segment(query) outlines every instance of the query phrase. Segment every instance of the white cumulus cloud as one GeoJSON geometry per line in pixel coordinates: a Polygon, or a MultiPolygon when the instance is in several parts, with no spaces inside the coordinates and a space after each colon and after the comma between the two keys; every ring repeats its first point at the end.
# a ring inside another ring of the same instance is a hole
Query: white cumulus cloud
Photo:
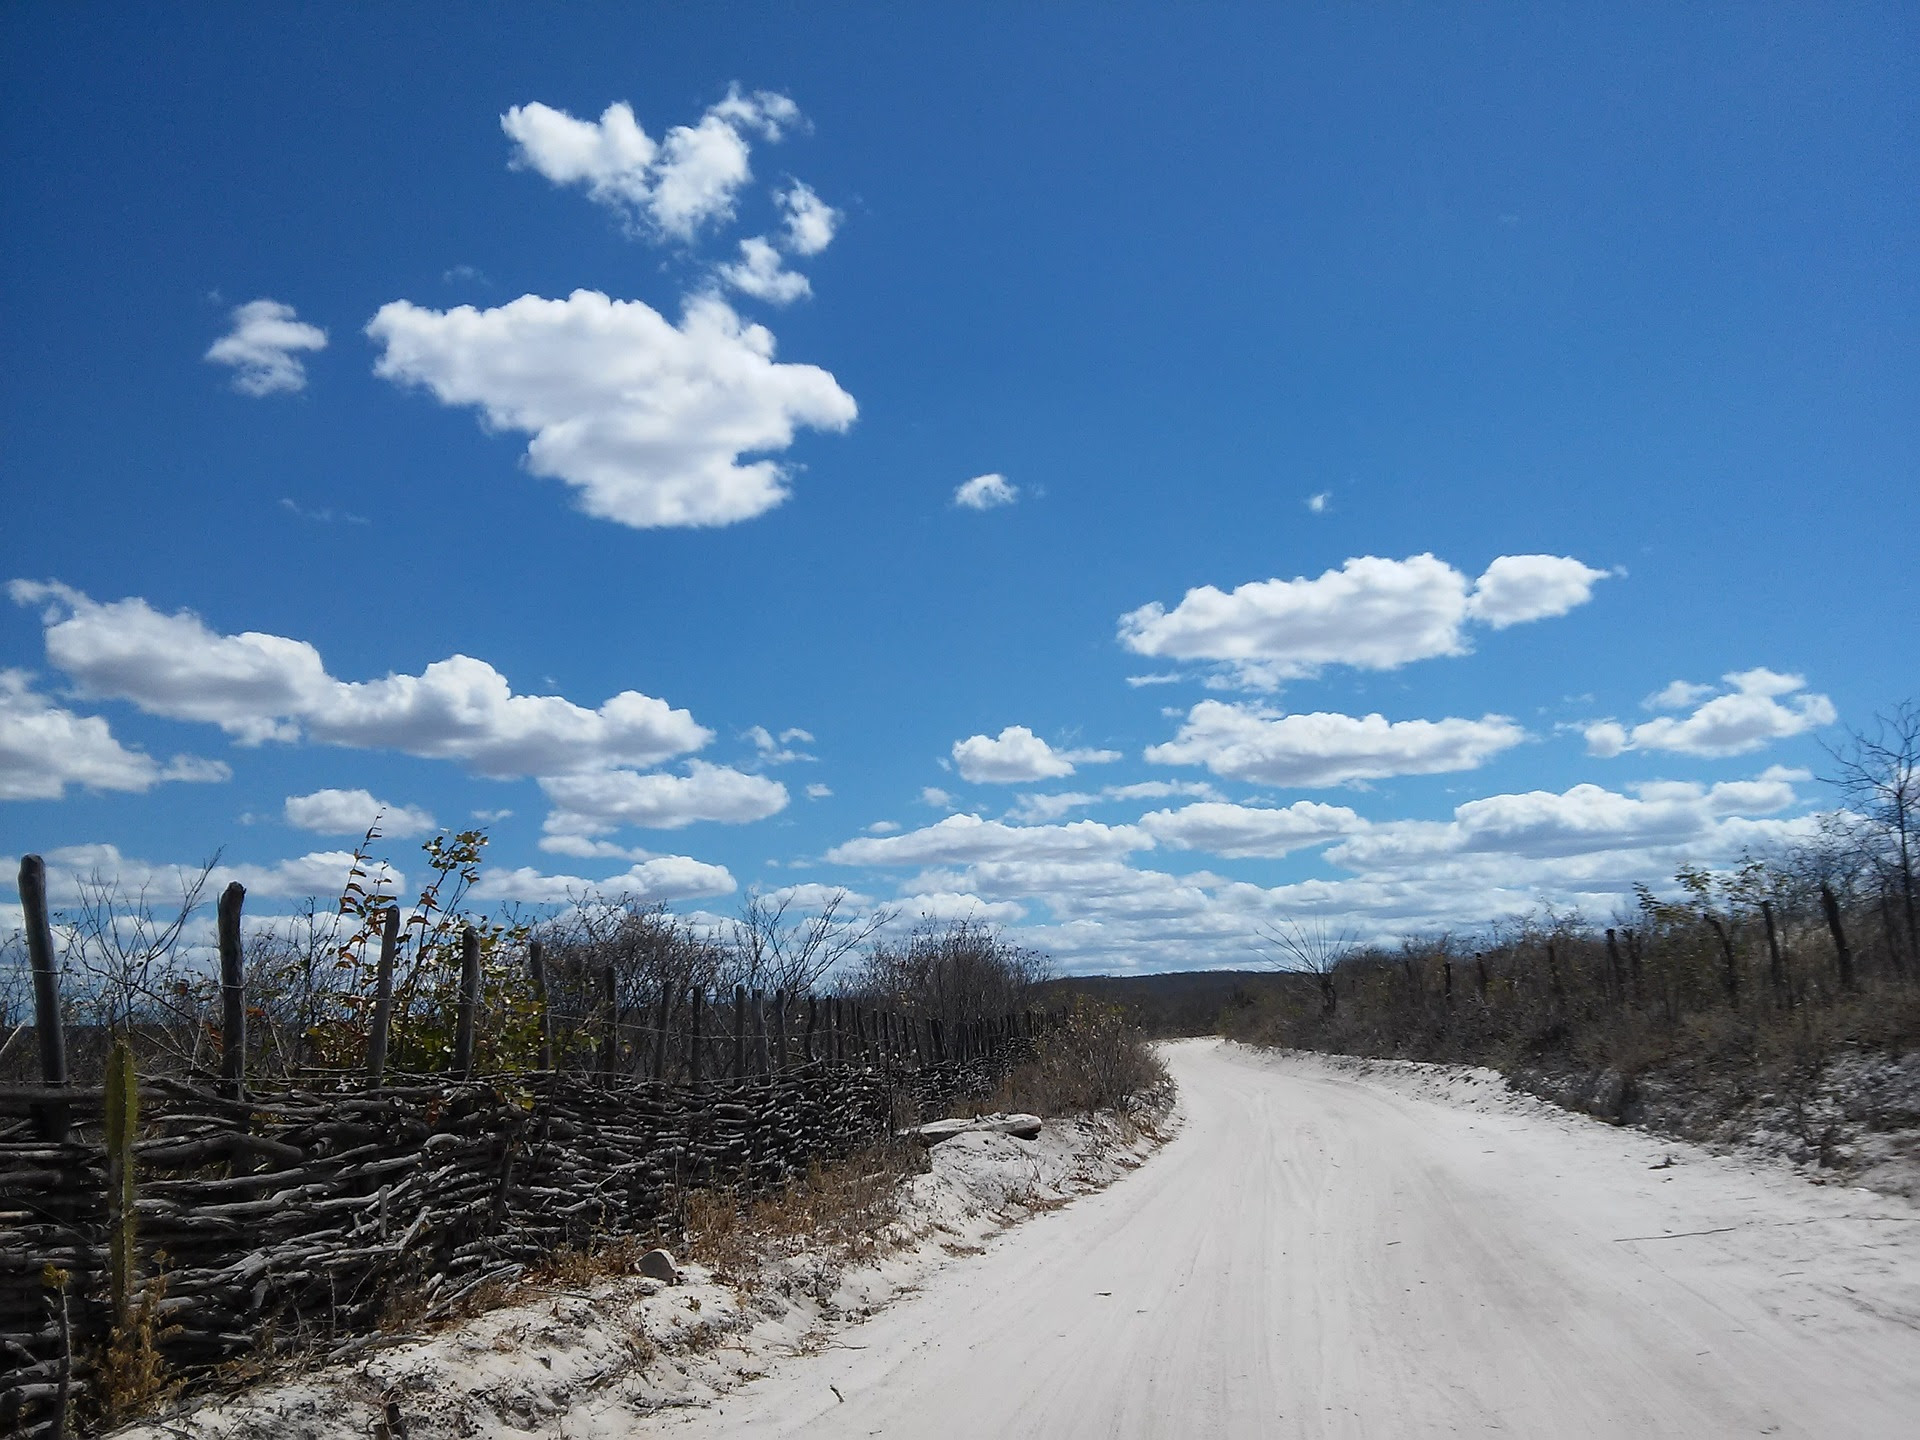
{"type": "Polygon", "coordinates": [[[125,747],[112,734],[108,721],[101,717],[81,715],[60,706],[34,690],[27,672],[0,668],[0,800],[59,800],[69,784],[97,791],[145,792],[157,784],[170,781],[215,782],[228,780],[232,774],[224,763],[182,755],[163,764],[141,750],[125,747]]]}
{"type": "Polygon", "coordinates": [[[1198,850],[1228,857],[1278,857],[1297,850],[1356,833],[1366,827],[1366,822],[1350,808],[1302,800],[1284,808],[1247,806],[1222,802],[1203,802],[1147,814],[1140,819],[1140,826],[1159,841],[1178,849],[1198,850]]]}
{"type": "Polygon", "coordinates": [[[929,827],[896,835],[851,840],[831,850],[826,857],[831,863],[879,866],[965,864],[1005,860],[1084,860],[1117,857],[1134,850],[1153,848],[1153,840],[1144,830],[1128,825],[1110,826],[1089,820],[1049,826],[1015,826],[969,814],[955,814],[929,827]]]}
{"type": "MultiPolygon", "coordinates": [[[[246,890],[249,898],[322,899],[340,896],[351,877],[357,859],[351,851],[312,852],[293,859],[267,864],[235,864],[218,867],[210,878],[208,893],[217,894],[226,884],[237,880],[246,890]]],[[[362,865],[367,877],[362,882],[371,893],[404,894],[404,875],[385,862],[375,860],[362,865]]]]}
{"type": "Polygon", "coordinates": [[[322,351],[329,341],[324,329],[298,320],[293,306],[264,297],[238,306],[230,313],[231,328],[208,349],[205,360],[233,368],[233,387],[242,393],[256,397],[301,391],[308,382],[300,353],[322,351]]]}
{"type": "Polygon", "coordinates": [[[398,300],[382,307],[366,330],[382,348],[375,373],[396,383],[421,385],[446,405],[477,407],[490,427],[529,434],[526,462],[533,472],[572,485],[586,513],[637,528],[724,525],[752,518],[778,505],[788,494],[786,470],[772,459],[743,457],[788,449],[799,427],[838,432],[853,424],[858,408],[830,373],[816,366],[774,361],[775,338],[710,294],[689,299],[678,327],[643,302],[615,300],[598,291],[578,290],[564,300],[527,295],[491,310],[462,306],[442,312],[398,300]]]}
{"type": "Polygon", "coordinates": [[[1017,924],[1028,916],[1027,908],[1015,901],[988,901],[976,895],[952,891],[926,891],[908,895],[891,904],[897,912],[896,928],[919,922],[940,923],[965,921],[1002,926],[1017,924]]]}
{"type": "MultiPolygon", "coordinates": [[[[200,864],[161,864],[125,855],[112,843],[72,845],[45,851],[49,899],[54,906],[71,907],[83,900],[83,885],[96,880],[131,894],[149,893],[159,908],[179,899],[203,869],[200,864]]],[[[238,881],[248,891],[247,925],[268,928],[275,920],[262,914],[256,902],[272,898],[323,899],[338,897],[348,880],[356,858],[348,851],[323,851],[275,862],[219,864],[208,874],[202,897],[214,897],[230,883],[238,881]]],[[[379,860],[363,865],[369,887],[392,896],[406,892],[405,874],[379,860]]],[[[214,935],[211,905],[204,905],[183,933],[189,948],[211,945],[214,935]]],[[[0,906],[0,923],[17,922],[18,907],[0,906]]]]}
{"type": "Polygon", "coordinates": [[[689,763],[688,774],[643,773],[622,769],[602,769],[541,778],[540,784],[556,808],[545,823],[549,834],[595,835],[623,825],[670,830],[704,820],[740,824],[765,818],[785,808],[789,797],[784,785],[764,777],[696,760],[689,763]]]}
{"type": "Polygon", "coordinates": [[[811,285],[806,276],[785,268],[783,258],[773,245],[763,237],[744,238],[740,243],[740,259],[735,263],[721,267],[718,273],[726,284],[750,296],[778,305],[788,304],[811,293],[811,285]]]}
{"type": "Polygon", "coordinates": [[[1287,714],[1264,707],[1209,701],[1196,703],[1173,741],[1147,748],[1146,759],[1159,764],[1202,764],[1219,776],[1268,785],[1323,787],[1398,776],[1470,770],[1526,739],[1526,731],[1503,715],[1390,722],[1378,713],[1359,717],[1327,712],[1287,714]]]}
{"type": "Polygon", "coordinates": [[[1659,849],[1700,845],[1704,854],[1729,848],[1715,843],[1716,833],[1736,817],[1770,814],[1797,803],[1792,772],[1772,770],[1753,780],[1708,785],[1665,781],[1636,788],[1636,794],[1624,794],[1587,783],[1559,792],[1538,791],[1485,797],[1459,805],[1448,822],[1403,821],[1374,826],[1338,844],[1329,854],[1338,863],[1364,869],[1402,869],[1461,854],[1481,853],[1537,859],[1577,857],[1609,851],[1659,849]]]}
{"type": "Polygon", "coordinates": [[[1677,680],[1648,700],[1649,708],[1681,708],[1712,694],[1682,719],[1665,714],[1630,727],[1611,719],[1592,722],[1584,728],[1589,753],[1606,758],[1631,750],[1666,751],[1713,759],[1750,752],[1777,740],[1790,738],[1835,722],[1838,712],[1826,695],[1806,690],[1805,677],[1758,668],[1724,675],[1725,693],[1714,694],[1714,689],[1677,680]]]}
{"type": "Polygon", "coordinates": [[[422,673],[354,683],[331,677],[314,645],[260,632],[220,635],[191,612],[161,613],[139,598],[103,603],[58,583],[13,581],[8,591],[17,604],[41,606],[48,657],[88,695],[127,700],[150,714],[217,725],[246,743],[309,737],[321,743],[461,761],[489,776],[550,775],[621,764],[651,765],[703,747],[713,736],[686,711],[635,691],[624,691],[592,710],[560,697],[514,694],[506,678],[484,661],[459,655],[428,665],[422,673]]]}
{"type": "Polygon", "coordinates": [[[582,187],[593,200],[619,213],[630,225],[689,242],[703,226],[731,218],[737,193],[751,179],[750,136],[779,141],[785,128],[800,120],[798,109],[788,97],[764,91],[747,96],[734,89],[692,125],[674,126],[658,143],[647,134],[626,102],[610,104],[596,123],[537,102],[510,108],[501,118],[502,129],[515,144],[510,164],[537,172],[556,185],[582,187]]]}
{"type": "Polygon", "coordinates": [[[988,473],[969,479],[956,488],[952,502],[957,506],[978,511],[1015,504],[1019,495],[1019,488],[1009,483],[1002,474],[988,473]]]}
{"type": "Polygon", "coordinates": [[[1711,684],[1695,683],[1682,680],[1674,680],[1660,690],[1646,697],[1641,703],[1643,709],[1659,712],[1667,712],[1691,709],[1715,693],[1717,687],[1711,684]]]}
{"type": "Polygon", "coordinates": [[[1522,555],[1497,557],[1477,581],[1468,603],[1469,616],[1496,629],[1566,614],[1591,599],[1592,587],[1607,574],[1568,557],[1545,555],[1522,555]]]}
{"type": "Polygon", "coordinates": [[[381,835],[395,839],[408,838],[435,830],[434,817],[425,810],[378,799],[367,790],[327,788],[304,795],[286,797],[283,814],[288,825],[322,834],[363,834],[377,823],[381,835]]]}
{"type": "Polygon", "coordinates": [[[1024,726],[1007,726],[995,737],[975,735],[954,743],[951,755],[961,775],[970,782],[1012,784],[1071,775],[1079,764],[1112,762],[1121,758],[1118,751],[1094,749],[1057,750],[1024,726]]]}
{"type": "Polygon", "coordinates": [[[657,856],[637,862],[629,870],[598,880],[562,874],[546,874],[530,867],[485,870],[470,893],[478,901],[516,901],[529,904],[563,904],[594,899],[631,899],[648,904],[732,893],[737,884],[727,868],[682,856],[657,856]]]}
{"type": "Polygon", "coordinates": [[[1051,823],[1074,810],[1097,804],[1101,797],[1096,793],[1073,792],[1031,793],[1019,795],[1004,817],[1019,824],[1040,824],[1051,823]]]}
{"type": "Polygon", "coordinates": [[[842,217],[840,212],[827,204],[807,185],[796,181],[775,197],[785,216],[786,245],[793,253],[809,256],[820,253],[832,242],[842,217]]]}
{"type": "Polygon", "coordinates": [[[1398,560],[1359,556],[1317,577],[1255,581],[1225,593],[1212,585],[1194,588],[1171,610],[1156,602],[1121,616],[1118,637],[1128,649],[1147,656],[1226,663],[1246,686],[1268,688],[1282,680],[1309,676],[1332,664],[1387,671],[1415,660],[1464,653],[1470,648],[1465,626],[1472,620],[1498,628],[1561,614],[1586,600],[1603,573],[1570,558],[1544,555],[1498,557],[1476,582],[1429,553],[1398,560]]]}
{"type": "Polygon", "coordinates": [[[1077,808],[1119,801],[1184,797],[1211,800],[1220,799],[1219,793],[1210,783],[1202,781],[1156,781],[1106,786],[1096,793],[1070,792],[1044,793],[1027,793],[1018,797],[1005,818],[1024,824],[1049,823],[1077,808]]]}

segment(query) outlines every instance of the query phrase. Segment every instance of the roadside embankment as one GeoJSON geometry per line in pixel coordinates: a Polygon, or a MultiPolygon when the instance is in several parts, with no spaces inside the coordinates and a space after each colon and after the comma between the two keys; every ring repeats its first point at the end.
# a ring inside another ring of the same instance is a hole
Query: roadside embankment
{"type": "Polygon", "coordinates": [[[890,1170],[901,1157],[876,1153],[798,1187],[721,1223],[716,1202],[692,1242],[697,1259],[682,1259],[676,1284],[633,1273],[627,1256],[582,1257],[556,1265],[552,1278],[520,1287],[495,1309],[432,1331],[390,1333],[352,1356],[229,1396],[207,1396],[187,1410],[122,1432],[126,1440],[327,1440],[383,1433],[412,1440],[520,1436],[558,1426],[567,1437],[626,1434],[642,1415],[707,1405],[786,1357],[816,1352],[947,1264],[978,1253],[1000,1229],[1061,1206],[1128,1173],[1162,1141],[1168,1121],[1165,1103],[1127,1122],[1110,1116],[1050,1120],[1032,1141],[980,1128],[945,1140],[924,1153],[925,1172],[901,1178],[890,1170]]]}

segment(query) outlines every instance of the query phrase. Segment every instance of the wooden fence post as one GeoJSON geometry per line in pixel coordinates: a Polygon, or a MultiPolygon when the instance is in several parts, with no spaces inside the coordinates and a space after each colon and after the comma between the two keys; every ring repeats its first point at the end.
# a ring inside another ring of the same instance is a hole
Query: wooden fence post
{"type": "Polygon", "coordinates": [[[815,1038],[818,1016],[818,998],[810,993],[807,997],[807,1016],[804,1037],[804,1052],[806,1062],[810,1064],[816,1060],[815,1038]]]}
{"type": "Polygon", "coordinates": [[[1617,1003],[1624,1003],[1626,995],[1625,977],[1621,961],[1615,928],[1609,927],[1605,932],[1610,981],[1610,988],[1617,1003]]]}
{"type": "Polygon", "coordinates": [[[611,1080],[617,1067],[619,1010],[616,973],[611,962],[600,971],[601,991],[601,1033],[598,1058],[598,1073],[603,1081],[611,1080]]]}
{"type": "Polygon", "coordinates": [[[776,1071],[785,1072],[789,1059],[787,1039],[787,1018],[788,998],[785,989],[775,991],[774,1002],[774,1064],[776,1071]]]}
{"type": "Polygon", "coordinates": [[[1854,988],[1854,971],[1853,956],[1846,938],[1836,897],[1828,884],[1822,883],[1820,890],[1821,901],[1827,924],[1835,946],[1836,960],[1841,988],[1850,991],[1854,988]]]}
{"type": "Polygon", "coordinates": [[[476,1015],[481,985],[480,940],[476,927],[469,925],[462,929],[462,973],[456,1020],[454,1071],[461,1079],[470,1078],[474,1067],[476,1015]]]}
{"type": "MultiPolygon", "coordinates": [[[[35,999],[35,1021],[43,1085],[64,1088],[67,1078],[64,1032],[60,1006],[58,973],[54,958],[47,899],[44,861],[39,855],[27,855],[22,858],[19,873],[19,888],[24,914],[35,999]]],[[[57,1143],[66,1140],[69,1111],[64,1103],[48,1103],[37,1112],[43,1139],[57,1143]]]]}
{"type": "Polygon", "coordinates": [[[755,1073],[757,1077],[764,1077],[768,1072],[768,1034],[765,1010],[765,991],[756,988],[751,995],[752,1020],[754,1036],[754,1051],[755,1073]]]}
{"type": "Polygon", "coordinates": [[[239,882],[231,882],[223,892],[217,906],[218,945],[221,969],[222,1017],[222,1077],[231,1096],[236,1099],[244,1097],[247,1037],[243,958],[240,924],[246,890],[239,882]]]}
{"type": "Polygon", "coordinates": [[[670,1026],[673,989],[662,979],[659,1004],[656,1016],[655,1037],[651,1078],[656,1082],[664,1080],[668,1047],[670,1042],[670,1026]]]}
{"type": "Polygon", "coordinates": [[[553,1029],[549,1003],[543,943],[533,939],[528,946],[528,962],[535,1003],[538,1009],[539,1037],[538,1065],[541,1072],[551,1072],[554,1066],[553,1029]]]}
{"type": "Polygon", "coordinates": [[[369,1086],[376,1088],[382,1084],[389,1048],[393,991],[393,975],[401,918],[399,907],[389,907],[384,916],[376,969],[375,999],[367,1047],[367,1077],[369,1086]]]}
{"type": "Polygon", "coordinates": [[[747,991],[744,984],[736,984],[734,992],[733,1019],[733,1047],[731,1077],[737,1080],[745,1076],[746,1050],[747,991]]]}
{"type": "Polygon", "coordinates": [[[695,986],[692,992],[690,1011],[689,1058],[689,1083],[697,1087],[702,1081],[702,1025],[703,987],[695,986]]]}

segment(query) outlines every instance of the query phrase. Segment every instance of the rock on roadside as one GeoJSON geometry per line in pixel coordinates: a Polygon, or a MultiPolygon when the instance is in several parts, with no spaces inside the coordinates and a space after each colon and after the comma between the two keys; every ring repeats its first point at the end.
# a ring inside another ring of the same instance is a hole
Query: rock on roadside
{"type": "Polygon", "coordinates": [[[965,1133],[996,1133],[1026,1140],[1038,1139],[1043,1127],[1042,1118],[1030,1114],[999,1114],[968,1119],[944,1119],[921,1125],[903,1133],[912,1137],[929,1148],[965,1133]]]}

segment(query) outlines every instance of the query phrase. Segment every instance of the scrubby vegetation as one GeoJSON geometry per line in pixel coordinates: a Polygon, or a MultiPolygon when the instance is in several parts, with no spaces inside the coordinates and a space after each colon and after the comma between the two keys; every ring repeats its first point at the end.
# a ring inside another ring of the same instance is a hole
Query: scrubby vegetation
{"type": "Polygon", "coordinates": [[[1151,1110],[1170,1094],[1171,1078],[1143,1030],[1121,1007],[1080,998],[1068,1009],[1057,1025],[1036,1038],[1034,1059],[1013,1068],[992,1100],[996,1109],[1054,1116],[1111,1112],[1129,1116],[1151,1110]]]}
{"type": "MultiPolygon", "coordinates": [[[[481,1074],[566,1069],[640,1078],[693,1079],[695,1027],[706,1050],[704,1078],[723,1073],[737,995],[768,1007],[783,996],[797,1051],[809,1000],[837,1001],[940,1026],[942,1034],[1034,1008],[1047,962],[977,922],[925,923],[902,934],[889,910],[857,911],[840,894],[807,908],[750,892],[732,918],[688,917],[630,897],[585,897],[542,913],[478,910],[470,903],[488,840],[480,831],[438,835],[422,846],[429,878],[410,905],[393,893],[389,867],[373,857],[379,833],[371,830],[356,851],[337,903],[310,902],[292,916],[249,921],[245,941],[248,1076],[256,1080],[366,1071],[382,963],[392,974],[385,1074],[431,1074],[448,1069],[454,1056],[466,946],[476,945],[480,977],[473,1060],[481,1074]]],[[[221,987],[208,932],[210,866],[178,876],[178,891],[165,899],[104,874],[81,881],[76,902],[53,916],[71,1078],[81,1085],[100,1081],[112,1037],[129,1039],[141,1073],[212,1073],[222,1066],[221,987]]],[[[0,1078],[32,1078],[32,983],[21,935],[0,949],[0,1078]]]]}
{"type": "MultiPolygon", "coordinates": [[[[1265,935],[1282,975],[1280,988],[1240,992],[1220,1013],[1220,1029],[1235,1039],[1364,1055],[1487,1064],[1545,1091],[1615,1115],[1633,1114],[1637,1095],[1692,1090],[1691,1116],[1727,1114],[1764,1093],[1790,1105],[1809,1101],[1839,1057],[1873,1051],[1898,1054],[1920,1044],[1920,929],[1916,929],[1913,842],[1920,818],[1920,712],[1909,706],[1833,758],[1845,806],[1823,817],[1818,833],[1804,843],[1750,855],[1729,871],[1682,866],[1669,894],[1638,886],[1635,905],[1604,922],[1544,908],[1473,934],[1410,936],[1395,946],[1363,945],[1336,927],[1305,920],[1283,921],[1265,935]]],[[[1920,1122],[1903,1111],[1877,1117],[1888,1125],[1920,1122]]]]}

